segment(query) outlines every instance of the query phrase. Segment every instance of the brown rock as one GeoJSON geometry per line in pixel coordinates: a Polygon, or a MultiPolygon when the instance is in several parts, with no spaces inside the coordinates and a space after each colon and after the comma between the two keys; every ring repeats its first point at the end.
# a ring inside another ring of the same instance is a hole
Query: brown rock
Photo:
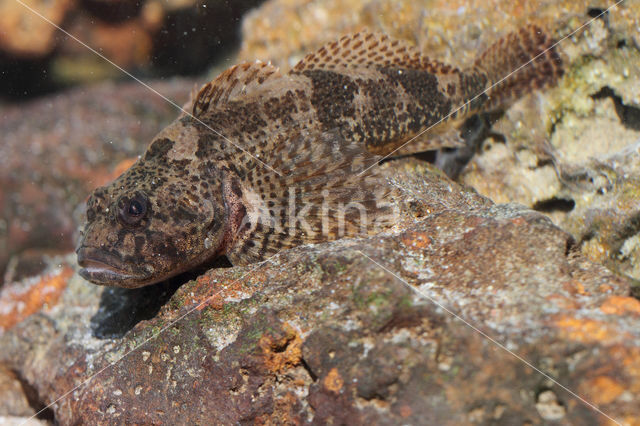
{"type": "Polygon", "coordinates": [[[640,74],[636,72],[640,64],[640,53],[635,47],[619,42],[628,39],[623,31],[617,31],[620,16],[612,12],[610,21],[597,20],[582,34],[564,42],[566,52],[574,61],[573,68],[555,89],[522,100],[509,109],[492,129],[502,137],[486,140],[483,151],[475,157],[460,179],[496,201],[516,201],[543,211],[557,223],[575,236],[586,255],[618,272],[636,278],[640,277],[640,256],[637,221],[638,209],[638,142],[640,138],[640,74]]]}
{"type": "MultiPolygon", "coordinates": [[[[133,69],[148,66],[153,46],[153,37],[162,24],[164,16],[161,12],[155,17],[153,13],[135,15],[126,20],[114,22],[98,19],[86,13],[78,13],[69,25],[68,31],[88,45],[125,69],[133,69]]],[[[119,78],[121,72],[72,38],[66,38],[62,41],[57,57],[54,61],[54,66],[60,76],[68,79],[77,81],[90,80],[92,76],[83,76],[78,73],[104,68],[105,72],[119,78]],[[83,65],[95,63],[93,67],[83,65]]],[[[93,80],[100,78],[99,74],[93,76],[93,80]]]]}
{"type": "MultiPolygon", "coordinates": [[[[561,418],[571,424],[592,424],[606,419],[479,333],[485,333],[615,418],[632,422],[640,419],[639,316],[626,314],[636,306],[626,300],[630,284],[580,256],[572,238],[538,213],[512,205],[495,205],[414,162],[394,161],[385,166],[404,191],[405,218],[396,232],[358,240],[344,240],[289,250],[258,266],[213,270],[183,285],[157,315],[136,325],[123,339],[98,340],[91,336],[90,317],[95,314],[101,289],[72,276],[57,303],[15,325],[0,338],[0,362],[15,370],[36,390],[41,402],[50,402],[97,373],[79,392],[60,400],[53,408],[56,421],[64,424],[97,422],[212,423],[262,422],[287,423],[466,423],[536,424],[561,418]]],[[[13,283],[1,292],[3,301],[12,291],[13,283]]],[[[73,266],[74,256],[61,263],[73,266]]]]}
{"type": "Polygon", "coordinates": [[[20,57],[37,57],[45,55],[53,49],[57,30],[54,25],[61,25],[67,13],[74,5],[74,0],[35,0],[25,1],[26,7],[16,1],[4,0],[0,2],[0,50],[4,50],[20,57]]]}
{"type": "MultiPolygon", "coordinates": [[[[589,3],[573,0],[541,0],[535,1],[519,0],[506,2],[501,0],[399,0],[339,0],[319,1],[271,0],[247,15],[243,23],[243,43],[239,57],[244,60],[270,60],[282,67],[292,66],[308,52],[347,33],[365,28],[383,32],[396,38],[411,40],[430,57],[457,65],[468,65],[484,47],[509,31],[532,21],[548,26],[562,33],[579,22],[589,19],[588,12],[606,8],[611,3],[599,0],[589,3]]],[[[635,5],[637,0],[623,3],[610,14],[623,13],[625,18],[612,20],[612,24],[626,35],[636,35],[630,28],[639,17],[635,5]]]]}
{"type": "Polygon", "coordinates": [[[31,416],[35,413],[29,402],[22,385],[14,373],[0,364],[0,413],[4,416],[31,416]]]}

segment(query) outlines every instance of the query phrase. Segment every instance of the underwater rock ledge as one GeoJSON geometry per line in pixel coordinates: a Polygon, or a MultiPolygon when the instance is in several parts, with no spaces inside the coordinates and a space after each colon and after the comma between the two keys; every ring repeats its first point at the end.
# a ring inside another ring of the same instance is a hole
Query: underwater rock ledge
{"type": "MultiPolygon", "coordinates": [[[[438,302],[602,409],[605,413],[630,423],[640,420],[640,302],[629,297],[630,283],[582,257],[572,237],[554,225],[544,215],[513,204],[495,205],[416,161],[402,160],[385,165],[405,191],[407,216],[394,232],[358,240],[343,240],[288,250],[261,264],[242,267],[214,269],[182,285],[154,318],[140,322],[120,340],[93,338],[90,320],[97,310],[102,289],[64,271],[76,268],[73,256],[55,259],[48,271],[49,280],[64,280],[60,296],[31,316],[12,326],[0,337],[0,364],[17,374],[35,390],[41,403],[49,403],[104,367],[108,368],[52,407],[55,419],[63,424],[104,422],[205,423],[269,422],[282,423],[444,423],[448,421],[510,424],[551,420],[590,424],[602,421],[603,417],[433,303],[438,302]]],[[[2,289],[0,303],[5,302],[15,282],[2,289]]]]}

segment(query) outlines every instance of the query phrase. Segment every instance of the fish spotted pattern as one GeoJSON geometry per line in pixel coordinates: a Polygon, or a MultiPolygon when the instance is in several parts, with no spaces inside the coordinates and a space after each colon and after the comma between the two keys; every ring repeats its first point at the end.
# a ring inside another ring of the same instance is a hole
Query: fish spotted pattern
{"type": "Polygon", "coordinates": [[[158,134],[145,153],[129,170],[105,187],[97,188],[87,203],[87,220],[77,252],[82,276],[97,284],[134,287],[155,283],[224,255],[235,265],[249,264],[293,246],[379,232],[394,224],[393,191],[374,165],[385,155],[459,146],[461,142],[457,127],[461,120],[480,111],[499,108],[529,91],[551,85],[563,74],[562,59],[552,47],[553,39],[542,29],[532,24],[504,37],[485,51],[470,68],[462,70],[427,58],[407,43],[366,32],[344,37],[307,56],[286,75],[268,63],[243,63],[230,68],[200,90],[192,105],[192,115],[183,115],[158,134]],[[534,62],[508,78],[502,77],[534,58],[534,62]]]}

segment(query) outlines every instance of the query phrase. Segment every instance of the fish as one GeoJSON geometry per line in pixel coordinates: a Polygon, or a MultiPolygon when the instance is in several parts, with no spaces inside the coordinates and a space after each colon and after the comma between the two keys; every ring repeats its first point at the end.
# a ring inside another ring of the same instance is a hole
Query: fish
{"type": "Polygon", "coordinates": [[[286,73],[269,63],[257,61],[233,66],[202,87],[193,100],[188,114],[182,114],[155,137],[139,160],[112,182],[93,191],[86,204],[86,219],[76,252],[81,276],[95,284],[133,288],[156,283],[225,256],[233,266],[253,264],[294,246],[373,234],[391,228],[398,219],[393,189],[377,166],[384,157],[462,145],[458,125],[473,114],[505,107],[528,92],[553,86],[563,74],[563,59],[550,32],[533,23],[506,35],[484,50],[470,66],[461,69],[429,58],[408,42],[367,31],[347,35],[309,54],[286,73]]]}

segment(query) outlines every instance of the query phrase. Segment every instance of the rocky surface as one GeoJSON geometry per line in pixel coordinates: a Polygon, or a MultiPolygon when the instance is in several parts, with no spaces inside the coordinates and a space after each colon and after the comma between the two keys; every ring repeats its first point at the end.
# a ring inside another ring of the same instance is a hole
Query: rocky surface
{"type": "MultiPolygon", "coordinates": [[[[576,28],[587,19],[612,5],[613,1],[595,0],[586,3],[579,0],[516,0],[507,2],[502,0],[314,0],[307,1],[286,0],[271,0],[249,13],[244,20],[240,58],[248,60],[258,59],[269,60],[282,67],[292,66],[308,52],[320,47],[323,43],[337,39],[346,33],[357,31],[364,28],[381,31],[393,37],[412,41],[431,57],[460,66],[469,65],[482,49],[505,33],[527,23],[536,22],[554,30],[561,36],[576,28]]],[[[640,23],[640,3],[636,0],[625,0],[609,14],[608,24],[616,33],[618,37],[626,39],[636,47],[640,47],[640,37],[637,28],[640,23]]]]}
{"type": "MultiPolygon", "coordinates": [[[[413,225],[403,224],[394,232],[360,240],[346,240],[286,251],[263,263],[243,268],[214,269],[182,285],[155,317],[139,323],[121,339],[97,339],[92,336],[91,319],[99,309],[101,290],[71,273],[75,267],[74,256],[52,259],[42,279],[49,284],[21,282],[7,285],[0,296],[2,304],[10,297],[36,298],[42,288],[59,290],[38,313],[16,323],[0,338],[0,362],[34,389],[41,406],[74,389],[51,408],[54,418],[63,424],[129,421],[133,423],[265,423],[488,424],[541,424],[555,419],[571,424],[604,424],[608,420],[454,316],[452,312],[617,419],[631,425],[640,421],[640,301],[629,297],[629,283],[582,257],[571,236],[553,225],[544,215],[511,204],[496,205],[423,166],[390,162],[387,168],[404,192],[405,212],[413,225]]],[[[5,323],[16,313],[4,314],[5,323]]]]}
{"type": "Polygon", "coordinates": [[[638,229],[637,177],[640,163],[637,150],[640,137],[640,51],[604,20],[598,20],[580,36],[568,42],[565,50],[572,63],[569,71],[559,86],[542,94],[524,99],[514,105],[493,126],[494,136],[484,143],[482,152],[474,158],[460,179],[496,201],[516,201],[543,211],[578,239],[582,251],[591,258],[635,279],[640,278],[640,260],[637,239],[638,229]]]}
{"type": "MultiPolygon", "coordinates": [[[[620,8],[562,43],[570,69],[557,88],[526,97],[500,115],[491,116],[491,134],[456,183],[423,162],[402,158],[385,163],[390,185],[400,188],[403,216],[394,229],[378,236],[295,248],[257,265],[235,268],[223,263],[207,272],[197,271],[156,286],[133,290],[98,288],[77,276],[74,255],[27,250],[33,242],[51,241],[52,232],[23,245],[8,266],[0,296],[0,389],[2,419],[24,419],[52,403],[38,417],[39,422],[93,423],[503,424],[640,424],[640,306],[634,281],[640,270],[636,200],[639,150],[638,0],[625,0],[620,8]]],[[[271,0],[245,20],[242,59],[270,59],[285,67],[325,41],[365,26],[414,41],[433,56],[462,66],[499,35],[531,19],[557,25],[558,35],[566,34],[607,6],[605,2],[553,1],[317,1],[271,0]]],[[[74,143],[65,155],[14,142],[9,164],[0,169],[13,178],[14,195],[0,199],[0,206],[30,206],[28,211],[62,211],[72,227],[70,207],[81,200],[88,187],[107,177],[149,138],[116,107],[88,116],[70,108],[84,98],[78,92],[56,98],[49,116],[45,102],[24,116],[16,108],[2,129],[28,129],[53,148],[66,138],[88,141],[96,150],[81,151],[74,143]],[[43,205],[27,159],[30,151],[55,159],[55,166],[35,169],[46,177],[36,182],[77,182],[51,205],[43,205]],[[91,125],[58,134],[54,112],[91,125]],[[36,127],[33,117],[50,117],[36,127]],[[110,152],[104,140],[118,142],[110,152]]],[[[10,211],[9,219],[39,224],[50,216],[10,211]]],[[[164,113],[133,115],[154,130],[165,118],[164,113]]],[[[164,108],[142,89],[135,96],[142,105],[164,108]]],[[[34,139],[27,130],[10,133],[15,141],[34,139]]],[[[17,233],[6,244],[10,249],[22,241],[17,233]]],[[[130,99],[132,86],[117,92],[130,99]]]]}
{"type": "Polygon", "coordinates": [[[73,0],[35,1],[30,1],[22,5],[16,1],[4,0],[0,2],[0,51],[11,52],[17,56],[24,57],[43,55],[51,51],[55,45],[55,34],[57,30],[53,24],[60,25],[68,12],[73,6],[73,0]],[[40,15],[30,12],[28,8],[32,9],[40,15]]]}

